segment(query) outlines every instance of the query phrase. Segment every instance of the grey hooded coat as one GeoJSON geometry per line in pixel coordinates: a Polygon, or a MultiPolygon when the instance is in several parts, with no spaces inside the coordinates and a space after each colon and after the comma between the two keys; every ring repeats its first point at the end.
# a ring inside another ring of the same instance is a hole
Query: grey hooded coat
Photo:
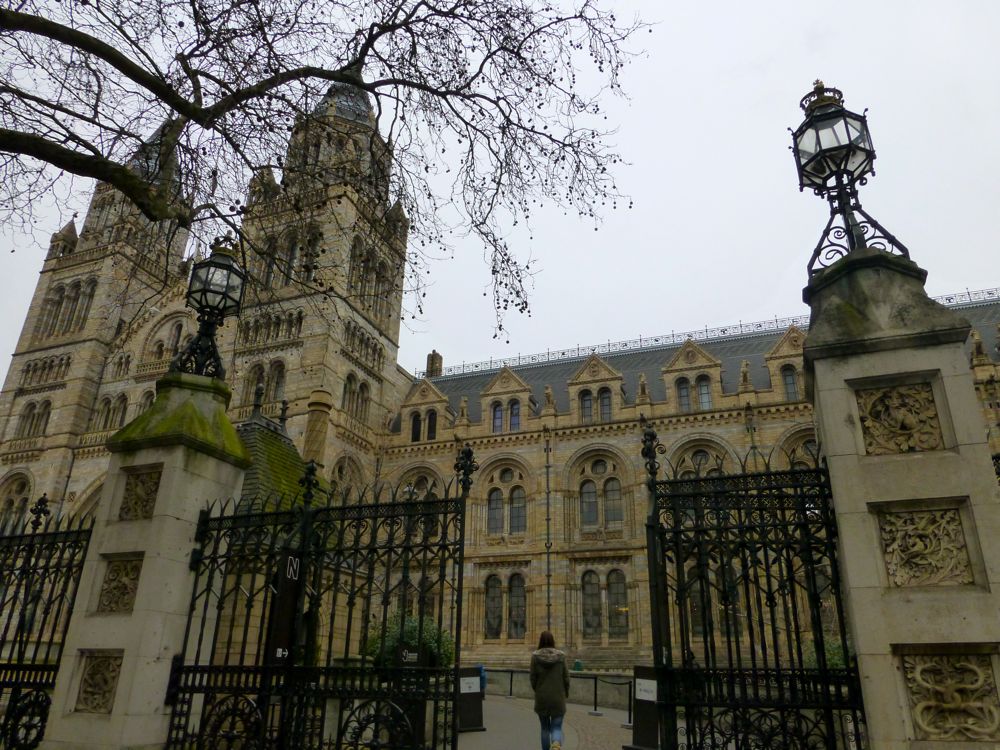
{"type": "Polygon", "coordinates": [[[534,711],[541,716],[563,716],[566,711],[566,701],[569,691],[570,680],[564,653],[554,648],[547,647],[534,651],[531,658],[530,681],[535,696],[534,711]]]}

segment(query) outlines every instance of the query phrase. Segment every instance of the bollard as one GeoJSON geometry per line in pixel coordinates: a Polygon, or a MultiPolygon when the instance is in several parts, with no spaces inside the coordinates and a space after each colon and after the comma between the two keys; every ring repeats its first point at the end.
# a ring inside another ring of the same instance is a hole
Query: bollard
{"type": "Polygon", "coordinates": [[[603,716],[602,712],[598,710],[598,677],[594,674],[593,681],[593,709],[587,713],[592,716],[603,716]]]}

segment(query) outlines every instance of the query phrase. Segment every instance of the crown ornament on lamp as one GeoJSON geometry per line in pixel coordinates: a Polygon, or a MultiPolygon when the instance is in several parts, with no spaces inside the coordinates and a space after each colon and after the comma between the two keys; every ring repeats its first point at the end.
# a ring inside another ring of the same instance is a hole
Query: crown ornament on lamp
{"type": "Polygon", "coordinates": [[[812,90],[800,100],[806,118],[792,133],[792,148],[798,173],[800,190],[811,189],[815,194],[828,200],[831,212],[830,218],[808,264],[808,274],[814,275],[841,258],[860,248],[869,248],[909,258],[908,249],[861,208],[857,186],[866,184],[868,177],[874,175],[873,164],[876,156],[867,122],[866,111],[860,114],[847,110],[844,106],[842,92],[817,80],[812,90]]]}
{"type": "Polygon", "coordinates": [[[194,264],[186,297],[187,305],[197,310],[199,327],[197,333],[190,343],[171,362],[169,371],[209,376],[223,380],[225,372],[215,339],[215,333],[226,317],[238,314],[242,301],[246,276],[235,256],[236,250],[232,236],[228,235],[214,239],[209,257],[194,264]]]}

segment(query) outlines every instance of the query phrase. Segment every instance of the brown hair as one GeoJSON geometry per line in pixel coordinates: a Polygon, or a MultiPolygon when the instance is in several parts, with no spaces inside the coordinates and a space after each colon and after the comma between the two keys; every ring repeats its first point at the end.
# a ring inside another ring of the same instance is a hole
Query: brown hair
{"type": "Polygon", "coordinates": [[[555,648],[555,640],[553,634],[549,631],[543,631],[540,636],[538,647],[539,649],[544,648],[555,648]]]}

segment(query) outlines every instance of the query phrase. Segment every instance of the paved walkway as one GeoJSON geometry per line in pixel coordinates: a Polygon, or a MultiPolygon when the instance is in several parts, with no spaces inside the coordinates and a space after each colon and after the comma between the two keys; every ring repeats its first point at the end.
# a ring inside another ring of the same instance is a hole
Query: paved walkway
{"type": "MultiPolygon", "coordinates": [[[[459,750],[537,750],[541,747],[539,722],[533,711],[531,700],[491,695],[487,695],[484,704],[484,720],[485,732],[466,732],[459,734],[459,750]]],[[[624,710],[602,709],[603,715],[599,717],[589,716],[588,707],[569,703],[564,721],[564,750],[619,750],[631,741],[631,730],[621,727],[627,721],[627,714],[624,710]]]]}

